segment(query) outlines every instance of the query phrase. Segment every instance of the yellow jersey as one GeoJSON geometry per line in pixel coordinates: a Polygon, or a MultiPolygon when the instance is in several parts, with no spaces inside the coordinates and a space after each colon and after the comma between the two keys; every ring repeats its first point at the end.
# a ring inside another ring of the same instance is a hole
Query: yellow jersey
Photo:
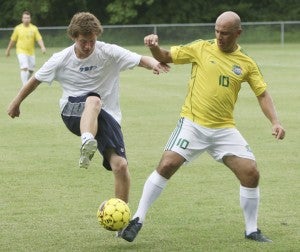
{"type": "Polygon", "coordinates": [[[38,41],[42,39],[42,37],[36,26],[30,23],[27,27],[22,24],[20,24],[15,27],[13,32],[11,36],[11,40],[15,42],[16,42],[16,53],[18,54],[20,53],[28,55],[34,55],[35,47],[35,41],[38,41]]]}
{"type": "Polygon", "coordinates": [[[257,65],[253,60],[242,51],[238,44],[238,49],[231,53],[222,52],[217,45],[216,39],[212,40],[198,40],[188,44],[180,46],[175,46],[171,47],[171,56],[174,64],[185,64],[192,63],[191,75],[188,86],[188,92],[186,96],[184,104],[181,111],[181,117],[186,117],[198,124],[210,128],[219,128],[236,127],[233,116],[234,106],[236,102],[242,82],[248,82],[255,95],[258,96],[264,92],[267,86],[257,65]]]}

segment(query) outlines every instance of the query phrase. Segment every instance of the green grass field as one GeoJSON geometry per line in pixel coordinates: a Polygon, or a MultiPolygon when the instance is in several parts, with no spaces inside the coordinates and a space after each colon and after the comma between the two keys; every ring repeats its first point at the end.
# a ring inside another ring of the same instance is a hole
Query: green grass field
{"type": "MultiPolygon", "coordinates": [[[[229,170],[205,154],[187,166],[183,166],[171,180],[161,196],[150,209],[144,226],[136,240],[132,244],[114,237],[114,232],[107,231],[99,226],[96,216],[97,209],[102,201],[113,196],[113,183],[112,174],[103,169],[101,155],[96,155],[88,170],[80,170],[77,165],[79,156],[80,139],[67,131],[60,117],[58,103],[61,91],[57,83],[50,87],[44,83],[26,100],[21,108],[21,117],[13,120],[6,115],[6,108],[21,86],[17,61],[13,51],[10,58],[1,55],[0,70],[1,80],[0,91],[1,95],[0,104],[0,180],[0,251],[250,251],[300,251],[299,172],[300,79],[299,75],[300,63],[300,45],[295,45],[244,45],[247,52],[257,60],[268,84],[283,125],[287,132],[285,141],[276,141],[271,135],[270,124],[261,111],[254,95],[246,83],[241,91],[235,113],[237,126],[247,140],[255,153],[261,174],[261,201],[259,217],[259,226],[274,242],[267,245],[245,240],[243,236],[244,226],[242,212],[239,206],[239,183],[229,170]]],[[[171,73],[158,76],[139,68],[122,73],[121,98],[123,117],[122,124],[132,181],[130,196],[130,206],[133,213],[136,209],[145,180],[157,165],[164,146],[179,117],[179,112],[184,99],[190,70],[190,66],[172,66],[171,73]]],[[[54,49],[49,49],[46,55],[37,54],[37,63],[38,67],[51,55],[54,49]]],[[[142,47],[130,47],[143,54],[148,54],[147,48],[142,47]]]]}

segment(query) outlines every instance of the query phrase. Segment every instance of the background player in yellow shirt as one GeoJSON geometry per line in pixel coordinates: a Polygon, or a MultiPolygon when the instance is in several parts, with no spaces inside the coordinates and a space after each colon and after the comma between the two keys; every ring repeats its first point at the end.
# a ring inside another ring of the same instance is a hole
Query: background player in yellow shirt
{"type": "Polygon", "coordinates": [[[34,70],[35,64],[35,42],[38,43],[43,53],[47,52],[46,51],[42,37],[38,29],[35,25],[31,24],[31,15],[28,11],[24,11],[22,15],[22,23],[15,27],[11,37],[10,41],[6,50],[6,57],[10,56],[10,51],[12,47],[16,44],[16,51],[21,71],[21,79],[24,86],[27,82],[27,81],[31,76],[34,70]]]}
{"type": "Polygon", "coordinates": [[[217,19],[215,25],[215,40],[199,40],[183,46],[173,46],[170,51],[160,48],[158,44],[158,36],[152,34],[144,38],[145,45],[149,47],[154,57],[160,62],[180,64],[192,64],[192,68],[187,95],[181,113],[181,117],[167,144],[157,169],[150,175],[145,183],[143,192],[137,210],[129,224],[119,235],[124,239],[130,242],[134,240],[142,226],[149,208],[153,202],[157,199],[170,178],[179,169],[181,165],[192,160],[206,151],[217,161],[224,163],[236,176],[240,182],[240,205],[243,211],[245,220],[245,238],[261,242],[271,242],[271,240],[262,234],[257,225],[259,198],[259,173],[254,156],[247,142],[235,127],[233,116],[233,111],[242,82],[248,82],[251,88],[256,95],[261,108],[265,115],[270,121],[272,125],[272,133],[276,139],[284,139],[285,131],[279,121],[271,97],[266,89],[266,85],[256,63],[248,56],[243,53],[236,41],[242,31],[240,18],[236,13],[229,11],[221,14],[217,19]]]}

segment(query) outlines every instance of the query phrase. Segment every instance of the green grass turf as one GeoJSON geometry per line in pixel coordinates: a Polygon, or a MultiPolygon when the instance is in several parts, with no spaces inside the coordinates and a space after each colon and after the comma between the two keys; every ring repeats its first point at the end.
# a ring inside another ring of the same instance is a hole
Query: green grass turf
{"type": "MultiPolygon", "coordinates": [[[[287,129],[286,140],[277,142],[271,135],[270,123],[264,117],[250,88],[245,84],[241,90],[235,113],[237,126],[247,140],[255,153],[261,174],[261,201],[259,219],[259,226],[274,242],[270,244],[263,244],[247,241],[243,238],[244,224],[242,213],[239,206],[239,183],[229,170],[205,154],[187,166],[183,166],[171,180],[161,196],[150,209],[144,226],[136,240],[132,244],[114,238],[114,233],[101,228],[97,222],[96,211],[102,201],[113,196],[113,181],[111,173],[101,167],[102,158],[97,154],[88,170],[80,170],[78,166],[80,139],[68,132],[60,118],[58,104],[61,91],[57,83],[50,87],[43,83],[21,106],[21,117],[13,120],[6,115],[6,108],[21,86],[17,61],[13,51],[10,58],[1,57],[0,66],[1,83],[0,88],[0,224],[0,251],[266,251],[300,251],[299,180],[299,167],[300,83],[299,71],[300,45],[277,46],[273,45],[244,45],[245,50],[256,59],[268,84],[283,125],[287,129]]],[[[138,68],[124,72],[121,76],[121,100],[123,115],[122,124],[132,181],[130,196],[130,206],[133,214],[136,209],[145,180],[157,165],[164,146],[179,117],[179,112],[185,96],[190,66],[172,66],[171,73],[155,76],[149,71],[138,68]]],[[[46,56],[37,51],[37,68],[57,49],[49,49],[46,56]]],[[[145,47],[129,47],[141,53],[150,54],[145,47]]]]}

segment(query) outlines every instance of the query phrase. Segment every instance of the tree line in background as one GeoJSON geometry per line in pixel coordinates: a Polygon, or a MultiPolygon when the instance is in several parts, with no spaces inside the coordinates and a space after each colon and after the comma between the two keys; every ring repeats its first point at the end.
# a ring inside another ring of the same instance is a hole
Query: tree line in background
{"type": "Polygon", "coordinates": [[[1,0],[0,5],[0,28],[12,27],[21,22],[21,15],[24,10],[30,11],[32,15],[32,22],[39,26],[67,26],[71,17],[77,12],[84,11],[88,11],[96,15],[103,25],[124,24],[130,24],[193,23],[213,23],[218,15],[222,12],[228,10],[236,11],[241,17],[243,22],[274,21],[293,21],[300,20],[300,0],[228,0],[224,1],[216,0],[64,0],[1,0]]]}

